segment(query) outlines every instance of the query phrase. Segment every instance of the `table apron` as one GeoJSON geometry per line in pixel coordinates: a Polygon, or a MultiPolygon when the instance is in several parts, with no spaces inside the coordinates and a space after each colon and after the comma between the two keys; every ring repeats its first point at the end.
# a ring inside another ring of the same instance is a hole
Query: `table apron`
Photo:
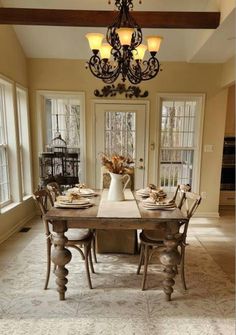
{"type": "Polygon", "coordinates": [[[162,220],[158,219],[156,220],[152,219],[152,220],[129,218],[124,218],[120,219],[116,218],[81,218],[77,220],[73,219],[74,220],[50,220],[53,227],[53,231],[65,231],[70,228],[81,228],[98,229],[107,230],[112,229],[116,230],[125,229],[129,230],[138,229],[152,230],[159,229],[166,231],[174,232],[180,228],[180,226],[187,222],[186,220],[173,219],[169,220],[162,220]]]}

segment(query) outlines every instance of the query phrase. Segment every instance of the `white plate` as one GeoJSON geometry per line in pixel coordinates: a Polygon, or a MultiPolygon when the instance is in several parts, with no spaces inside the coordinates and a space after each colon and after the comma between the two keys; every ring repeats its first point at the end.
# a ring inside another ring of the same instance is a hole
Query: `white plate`
{"type": "Polygon", "coordinates": [[[148,207],[144,206],[143,205],[144,209],[151,210],[164,210],[168,211],[175,210],[176,207],[165,207],[167,206],[162,207],[158,206],[160,207],[148,207]]]}
{"type": "Polygon", "coordinates": [[[92,196],[96,193],[91,189],[88,189],[84,188],[84,189],[82,188],[80,189],[76,187],[69,189],[67,191],[68,194],[73,193],[80,195],[81,197],[92,196]]]}
{"type": "Polygon", "coordinates": [[[138,195],[142,197],[149,197],[150,194],[148,190],[144,189],[139,189],[141,190],[137,190],[136,193],[138,195]]]}
{"type": "Polygon", "coordinates": [[[77,204],[69,203],[71,204],[67,203],[69,204],[59,203],[55,202],[54,205],[54,207],[59,208],[74,208],[78,209],[87,208],[93,206],[93,204],[89,203],[81,204],[77,204]]]}
{"type": "Polygon", "coordinates": [[[96,193],[91,189],[80,189],[80,195],[83,196],[92,196],[96,193]]]}
{"type": "Polygon", "coordinates": [[[154,200],[153,199],[149,197],[149,198],[146,199],[142,201],[145,204],[147,204],[159,206],[175,206],[175,203],[171,200],[173,199],[166,199],[160,202],[154,202],[154,200]]]}
{"type": "Polygon", "coordinates": [[[177,208],[174,206],[163,206],[159,205],[157,206],[155,205],[143,204],[143,207],[146,208],[155,208],[160,209],[167,208],[165,209],[172,208],[177,208]]]}
{"type": "Polygon", "coordinates": [[[146,199],[142,201],[142,206],[147,209],[158,209],[171,210],[176,208],[176,205],[172,202],[160,203],[159,204],[157,203],[152,202],[149,200],[148,202],[148,199],[146,199]]]}
{"type": "Polygon", "coordinates": [[[85,198],[75,199],[71,201],[69,200],[71,199],[63,199],[59,198],[58,200],[58,197],[56,202],[60,204],[69,205],[69,204],[78,205],[83,205],[89,203],[90,203],[89,199],[85,198]]]}

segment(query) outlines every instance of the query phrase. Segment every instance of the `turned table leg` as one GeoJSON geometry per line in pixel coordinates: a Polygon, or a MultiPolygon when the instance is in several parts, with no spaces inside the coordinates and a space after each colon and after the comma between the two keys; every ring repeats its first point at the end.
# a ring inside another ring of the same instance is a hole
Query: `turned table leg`
{"type": "Polygon", "coordinates": [[[64,234],[65,231],[67,230],[66,225],[62,225],[60,221],[60,227],[63,229],[59,229],[59,226],[54,225],[54,232],[56,229],[56,233],[53,237],[53,242],[54,246],[51,257],[53,262],[56,266],[56,269],[55,274],[57,278],[56,281],[57,286],[57,290],[59,293],[59,299],[61,300],[65,300],[65,293],[67,289],[66,285],[68,281],[69,280],[65,277],[69,274],[68,270],[64,266],[69,263],[72,257],[72,256],[71,252],[67,249],[66,250],[65,246],[68,240],[64,234]]]}
{"type": "Polygon", "coordinates": [[[163,289],[165,293],[167,302],[171,300],[171,295],[174,291],[173,287],[175,283],[174,279],[176,275],[176,267],[179,263],[180,265],[181,257],[181,256],[177,249],[178,243],[176,239],[175,239],[173,235],[168,235],[163,244],[167,247],[166,248],[160,255],[160,260],[161,262],[164,266],[164,270],[165,278],[163,282],[163,289]]]}

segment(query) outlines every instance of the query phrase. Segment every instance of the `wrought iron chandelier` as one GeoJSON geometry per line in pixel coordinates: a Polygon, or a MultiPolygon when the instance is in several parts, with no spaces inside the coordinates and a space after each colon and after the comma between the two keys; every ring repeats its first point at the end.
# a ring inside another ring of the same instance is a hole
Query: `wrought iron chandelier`
{"type": "Polygon", "coordinates": [[[131,15],[129,10],[133,8],[133,0],[115,0],[115,5],[119,12],[114,23],[112,25],[108,26],[106,36],[107,43],[102,43],[104,35],[99,33],[90,33],[86,34],[91,49],[93,53],[88,63],[88,66],[93,75],[108,84],[112,83],[121,75],[123,83],[127,79],[133,84],[138,84],[142,81],[150,80],[158,74],[160,67],[160,65],[156,55],[160,47],[162,37],[158,36],[147,36],[147,45],[141,44],[143,39],[141,28],[135,21],[131,15]],[[150,58],[147,60],[143,60],[147,49],[150,53],[150,58]]]}

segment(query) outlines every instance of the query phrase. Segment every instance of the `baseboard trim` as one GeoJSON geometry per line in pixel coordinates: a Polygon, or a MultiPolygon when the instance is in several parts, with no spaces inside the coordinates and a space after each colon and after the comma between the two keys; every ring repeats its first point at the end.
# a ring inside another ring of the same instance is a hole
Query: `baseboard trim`
{"type": "Polygon", "coordinates": [[[2,236],[0,238],[0,244],[4,242],[6,240],[12,235],[17,232],[29,221],[35,217],[35,214],[34,214],[29,215],[23,219],[21,220],[13,227],[2,236]]]}
{"type": "Polygon", "coordinates": [[[220,217],[219,212],[201,212],[194,214],[194,218],[218,218],[220,217]]]}

